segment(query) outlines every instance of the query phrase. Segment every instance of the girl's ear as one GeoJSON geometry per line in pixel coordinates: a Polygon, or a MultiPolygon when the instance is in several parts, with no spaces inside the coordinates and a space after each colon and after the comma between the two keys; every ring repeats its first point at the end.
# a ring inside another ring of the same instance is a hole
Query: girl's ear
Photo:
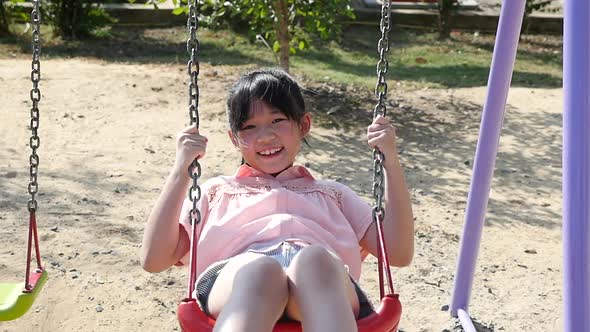
{"type": "Polygon", "coordinates": [[[234,147],[239,148],[238,146],[238,142],[237,138],[231,130],[228,130],[228,135],[234,146],[234,147]]]}
{"type": "Polygon", "coordinates": [[[302,138],[305,138],[308,134],[311,128],[311,115],[309,112],[305,112],[300,122],[300,128],[302,136],[302,138]]]}

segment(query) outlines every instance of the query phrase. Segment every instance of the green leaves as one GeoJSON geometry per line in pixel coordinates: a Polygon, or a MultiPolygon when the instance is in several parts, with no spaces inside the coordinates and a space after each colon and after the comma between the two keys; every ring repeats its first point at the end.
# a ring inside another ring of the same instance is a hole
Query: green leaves
{"type": "Polygon", "coordinates": [[[44,6],[42,12],[43,20],[53,26],[56,33],[65,39],[79,39],[87,37],[97,30],[108,25],[116,22],[99,4],[84,1],[72,0],[55,0],[42,3],[44,6]]]}
{"type": "Polygon", "coordinates": [[[174,9],[173,9],[172,13],[175,15],[188,14],[188,7],[178,7],[174,9]]]}
{"type": "Polygon", "coordinates": [[[298,45],[298,49],[300,50],[304,50],[306,46],[306,44],[304,40],[300,40],[298,45]]]}
{"type": "Polygon", "coordinates": [[[525,13],[528,14],[532,13],[534,11],[543,11],[541,10],[555,11],[555,9],[551,9],[549,8],[552,3],[552,0],[527,0],[526,2],[525,9],[525,13]]]}
{"type": "MultiPolygon", "coordinates": [[[[339,38],[341,34],[341,18],[355,19],[348,0],[242,0],[230,1],[208,0],[196,0],[200,24],[211,29],[228,28],[240,33],[247,34],[253,43],[261,35],[272,47],[272,51],[280,54],[281,66],[288,71],[289,65],[289,55],[308,48],[314,36],[322,40],[327,40],[331,38],[339,38]]],[[[179,7],[172,12],[177,15],[188,12],[187,0],[172,0],[179,1],[179,7]]]]}
{"type": "MultiPolygon", "coordinates": [[[[277,15],[273,9],[272,2],[277,0],[242,0],[230,1],[208,0],[198,0],[198,10],[200,22],[211,29],[230,28],[239,33],[246,33],[253,42],[256,35],[260,34],[266,38],[278,53],[277,22],[277,15]]],[[[316,36],[323,40],[340,37],[341,31],[340,19],[344,18],[353,19],[354,14],[348,0],[324,0],[320,1],[308,0],[285,0],[289,9],[288,18],[291,42],[290,50],[292,54],[297,50],[305,50],[311,42],[309,37],[316,36]]],[[[173,0],[180,6],[172,12],[177,15],[188,13],[186,0],[173,0]]]]}

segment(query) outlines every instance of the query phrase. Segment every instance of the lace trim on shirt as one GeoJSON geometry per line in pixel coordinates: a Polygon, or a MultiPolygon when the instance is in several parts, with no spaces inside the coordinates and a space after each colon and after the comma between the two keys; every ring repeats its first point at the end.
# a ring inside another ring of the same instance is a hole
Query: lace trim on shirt
{"type": "MultiPolygon", "coordinates": [[[[209,188],[208,193],[208,201],[210,205],[219,200],[219,199],[223,194],[236,195],[255,195],[269,192],[272,188],[272,186],[267,184],[256,184],[248,185],[233,183],[224,183],[215,185],[209,188]]],[[[341,191],[329,186],[315,183],[316,184],[298,184],[286,183],[281,185],[282,187],[290,191],[301,194],[307,194],[315,192],[328,196],[338,204],[341,209],[342,207],[342,193],[341,191]]]]}
{"type": "Polygon", "coordinates": [[[218,200],[223,194],[238,195],[251,195],[265,193],[271,190],[272,187],[269,185],[258,184],[252,185],[234,184],[228,183],[218,184],[211,187],[208,191],[208,200],[210,205],[214,202],[218,200]]]}
{"type": "Polygon", "coordinates": [[[341,209],[342,205],[342,192],[332,187],[326,185],[316,184],[311,185],[307,184],[290,184],[288,183],[283,185],[283,187],[289,190],[294,192],[303,194],[307,193],[318,192],[328,196],[334,200],[338,204],[341,209]]]}

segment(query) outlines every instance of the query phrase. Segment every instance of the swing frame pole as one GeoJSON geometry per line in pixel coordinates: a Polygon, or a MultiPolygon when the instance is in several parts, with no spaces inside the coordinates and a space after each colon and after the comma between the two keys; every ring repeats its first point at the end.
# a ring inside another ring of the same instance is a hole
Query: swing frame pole
{"type": "Polygon", "coordinates": [[[488,81],[488,91],[483,111],[469,194],[454,283],[451,305],[451,315],[457,318],[459,309],[463,310],[461,322],[470,321],[468,314],[468,308],[479,247],[490,190],[508,93],[511,81],[525,6],[525,0],[503,0],[498,26],[497,33],[488,81]]]}
{"type": "Polygon", "coordinates": [[[563,117],[563,223],[563,299],[564,312],[563,321],[564,332],[590,331],[590,261],[589,257],[590,247],[589,241],[590,233],[590,162],[590,97],[590,34],[590,5],[587,0],[566,0],[564,4],[563,69],[564,112],[563,117]]]}

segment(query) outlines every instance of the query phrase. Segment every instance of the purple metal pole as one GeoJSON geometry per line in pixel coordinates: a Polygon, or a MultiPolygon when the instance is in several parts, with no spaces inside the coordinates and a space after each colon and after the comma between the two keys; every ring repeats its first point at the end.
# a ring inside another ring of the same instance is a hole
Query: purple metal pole
{"type": "Polygon", "coordinates": [[[462,309],[458,309],[458,318],[459,318],[464,331],[465,332],[477,332],[477,330],[467,312],[462,309]]]}
{"type": "Polygon", "coordinates": [[[488,82],[488,90],[483,112],[475,159],[471,184],[466,211],[463,232],[461,239],[460,250],[454,284],[453,295],[451,305],[451,315],[457,318],[457,310],[462,309],[467,311],[481,236],[498,146],[508,92],[512,76],[525,4],[525,0],[503,0],[488,82]]]}
{"type": "Polygon", "coordinates": [[[590,5],[588,0],[566,0],[564,8],[563,76],[564,102],[563,127],[563,257],[564,269],[563,273],[564,327],[564,332],[590,331],[590,262],[589,258],[590,218],[590,54],[590,5]]]}

